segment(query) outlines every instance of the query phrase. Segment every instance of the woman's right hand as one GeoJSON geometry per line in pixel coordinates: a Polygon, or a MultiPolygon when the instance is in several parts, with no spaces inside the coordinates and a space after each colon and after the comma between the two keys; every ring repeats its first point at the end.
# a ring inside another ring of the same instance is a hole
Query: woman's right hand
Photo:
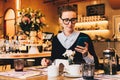
{"type": "Polygon", "coordinates": [[[51,61],[49,59],[43,58],[41,61],[41,65],[43,66],[47,66],[51,64],[51,61]]]}

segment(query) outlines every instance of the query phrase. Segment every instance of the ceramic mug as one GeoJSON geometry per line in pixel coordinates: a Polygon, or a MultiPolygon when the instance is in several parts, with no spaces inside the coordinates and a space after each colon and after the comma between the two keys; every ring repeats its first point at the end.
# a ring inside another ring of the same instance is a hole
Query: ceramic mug
{"type": "Polygon", "coordinates": [[[61,64],[65,65],[64,66],[64,71],[69,65],[69,64],[68,60],[62,59],[56,59],[54,62],[54,63],[58,68],[60,65],[61,64]]]}
{"type": "Polygon", "coordinates": [[[55,66],[57,65],[51,64],[53,65],[48,66],[48,77],[57,77],[59,74],[59,67],[55,66]]]}
{"type": "Polygon", "coordinates": [[[81,76],[82,74],[82,65],[74,64],[70,65],[69,65],[66,71],[68,75],[77,76],[81,76]]]}

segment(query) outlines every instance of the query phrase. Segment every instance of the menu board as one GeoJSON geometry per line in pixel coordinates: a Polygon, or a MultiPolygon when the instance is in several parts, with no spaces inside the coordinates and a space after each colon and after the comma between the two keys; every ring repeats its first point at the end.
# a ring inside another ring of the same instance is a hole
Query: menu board
{"type": "Polygon", "coordinates": [[[98,4],[96,5],[92,5],[86,6],[87,13],[87,17],[88,16],[101,15],[103,15],[105,14],[105,4],[98,4]]]}

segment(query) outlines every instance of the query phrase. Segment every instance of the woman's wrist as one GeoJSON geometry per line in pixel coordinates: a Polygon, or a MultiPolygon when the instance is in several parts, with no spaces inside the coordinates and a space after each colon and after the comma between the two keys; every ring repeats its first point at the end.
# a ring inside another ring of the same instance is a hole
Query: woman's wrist
{"type": "Polygon", "coordinates": [[[81,56],[86,57],[88,56],[88,51],[86,52],[81,56]]]}

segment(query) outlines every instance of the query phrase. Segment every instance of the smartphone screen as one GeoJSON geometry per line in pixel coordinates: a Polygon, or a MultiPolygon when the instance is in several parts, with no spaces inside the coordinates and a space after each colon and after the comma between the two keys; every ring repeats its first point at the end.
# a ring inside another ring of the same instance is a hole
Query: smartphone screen
{"type": "Polygon", "coordinates": [[[89,41],[88,37],[79,37],[77,43],[77,45],[85,47],[85,46],[84,42],[88,42],[89,41]]]}

